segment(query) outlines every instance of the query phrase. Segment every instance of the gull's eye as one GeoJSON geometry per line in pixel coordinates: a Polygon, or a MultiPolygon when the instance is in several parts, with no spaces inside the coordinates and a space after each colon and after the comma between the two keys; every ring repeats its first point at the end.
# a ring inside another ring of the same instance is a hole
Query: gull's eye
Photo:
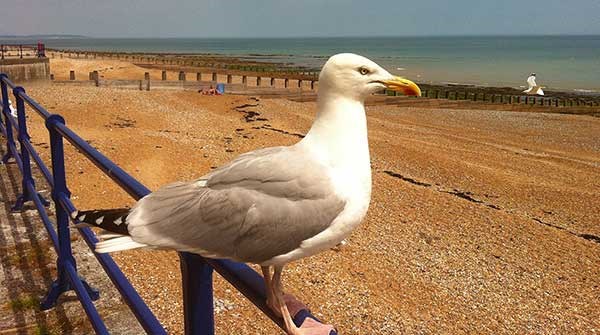
{"type": "Polygon", "coordinates": [[[358,70],[361,75],[366,75],[370,73],[370,72],[367,68],[363,67],[360,67],[358,70]]]}

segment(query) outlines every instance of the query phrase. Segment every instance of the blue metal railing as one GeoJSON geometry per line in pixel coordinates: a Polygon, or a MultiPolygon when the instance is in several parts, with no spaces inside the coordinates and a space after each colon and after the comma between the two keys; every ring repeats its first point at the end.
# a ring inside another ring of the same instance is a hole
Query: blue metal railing
{"type": "MultiPolygon", "coordinates": [[[[137,200],[150,193],[146,187],[90,145],[65,125],[65,120],[59,115],[50,113],[27,94],[23,88],[17,86],[4,74],[0,74],[1,98],[0,104],[4,121],[0,117],[0,130],[7,140],[7,150],[1,162],[6,163],[13,157],[22,175],[22,192],[17,198],[13,211],[20,211],[26,202],[32,201],[36,207],[58,255],[57,266],[57,277],[41,307],[47,309],[54,306],[58,297],[65,291],[74,290],[88,318],[97,334],[109,334],[92,301],[99,299],[99,293],[77,274],[77,266],[72,254],[69,225],[70,214],[76,211],[66,183],[63,138],[69,142],[132,197],[137,200]],[[25,103],[44,119],[50,136],[51,172],[31,144],[25,116],[25,103]],[[31,157],[51,188],[56,210],[56,231],[45,208],[50,204],[37,192],[31,170],[31,157]],[[8,88],[12,89],[16,104],[17,117],[12,116],[9,106],[8,88]],[[13,128],[17,133],[18,149],[15,141],[13,128]]],[[[182,276],[185,334],[214,335],[214,321],[212,275],[214,269],[278,325],[283,328],[283,322],[267,305],[263,277],[247,265],[227,260],[206,259],[198,255],[187,253],[179,253],[182,276]]],[[[165,330],[132,286],[110,255],[93,253],[145,331],[150,334],[166,334],[165,330]]],[[[80,232],[88,246],[93,250],[98,240],[90,228],[81,228],[80,232]]],[[[305,317],[313,317],[310,313],[301,313],[303,317],[295,320],[299,327],[305,317]]]]}

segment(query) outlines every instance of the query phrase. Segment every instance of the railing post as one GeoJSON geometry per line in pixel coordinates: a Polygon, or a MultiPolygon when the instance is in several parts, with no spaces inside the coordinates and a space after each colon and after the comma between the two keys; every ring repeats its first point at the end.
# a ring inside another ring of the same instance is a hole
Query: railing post
{"type": "Polygon", "coordinates": [[[32,176],[30,158],[28,150],[26,148],[26,143],[30,138],[27,131],[27,126],[26,122],[24,101],[20,94],[26,91],[21,87],[14,87],[13,92],[15,98],[17,109],[18,129],[18,140],[20,144],[20,156],[22,164],[22,193],[17,198],[15,204],[11,209],[11,210],[16,212],[22,210],[24,203],[32,201],[34,196],[37,196],[46,207],[50,203],[44,199],[40,194],[31,194],[27,185],[30,184],[35,188],[35,184],[32,176]]]}
{"type": "MultiPolygon", "coordinates": [[[[72,286],[65,269],[66,264],[70,263],[76,270],[76,263],[72,254],[69,224],[69,215],[62,206],[60,199],[64,197],[69,198],[71,192],[67,189],[64,159],[63,137],[55,130],[56,124],[64,124],[65,120],[59,115],[53,114],[46,121],[46,126],[49,131],[50,136],[51,158],[54,186],[52,190],[52,197],[55,205],[57,232],[58,230],[58,242],[59,246],[57,264],[57,274],[58,278],[53,282],[49,291],[45,299],[41,304],[41,309],[45,310],[54,306],[59,296],[63,293],[72,289],[72,286]]],[[[99,297],[99,292],[89,286],[85,280],[81,279],[83,285],[92,300],[97,300],[99,297]]]]}
{"type": "Polygon", "coordinates": [[[185,335],[214,335],[214,315],[212,278],[213,268],[208,264],[204,260],[201,256],[194,254],[183,252],[179,253],[182,278],[182,284],[184,307],[184,313],[185,335]]]}
{"type": "Polygon", "coordinates": [[[0,80],[2,100],[2,113],[4,116],[4,120],[7,142],[6,154],[3,157],[1,161],[5,164],[9,161],[9,159],[14,157],[10,146],[14,146],[14,142],[12,125],[9,119],[11,117],[11,111],[9,105],[9,99],[7,85],[3,80],[8,78],[7,74],[2,73],[0,76],[0,80]]]}

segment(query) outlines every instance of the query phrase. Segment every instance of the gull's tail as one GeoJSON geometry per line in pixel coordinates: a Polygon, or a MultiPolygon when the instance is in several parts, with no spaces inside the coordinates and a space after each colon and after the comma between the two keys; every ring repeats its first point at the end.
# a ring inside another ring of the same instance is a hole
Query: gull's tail
{"type": "Polygon", "coordinates": [[[104,253],[138,248],[147,246],[148,245],[136,242],[129,236],[127,225],[127,217],[130,212],[130,208],[120,208],[118,209],[97,210],[77,211],[72,213],[71,217],[81,222],[75,225],[77,228],[91,226],[98,227],[110,233],[108,234],[100,234],[99,237],[103,240],[96,244],[95,252],[104,253]]]}

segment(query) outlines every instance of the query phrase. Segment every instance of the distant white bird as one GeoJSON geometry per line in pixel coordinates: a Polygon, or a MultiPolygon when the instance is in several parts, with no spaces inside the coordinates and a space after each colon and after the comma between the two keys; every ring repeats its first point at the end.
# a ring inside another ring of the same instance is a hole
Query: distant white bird
{"type": "Polygon", "coordinates": [[[9,109],[11,113],[12,116],[16,118],[18,116],[16,108],[13,107],[12,102],[9,98],[8,103],[9,101],[9,109]]]}
{"type": "Polygon", "coordinates": [[[296,327],[286,305],[281,280],[283,267],[288,263],[332,248],[345,239],[366,215],[371,195],[371,171],[364,100],[373,93],[387,88],[411,95],[420,95],[420,88],[411,81],[394,76],[370,60],[354,54],[338,54],[329,59],[320,73],[316,119],[306,136],[299,142],[291,146],[272,147],[243,154],[231,162],[192,182],[178,182],[165,186],[141,199],[131,210],[125,209],[76,212],[71,215],[82,222],[94,225],[120,235],[97,244],[96,252],[107,252],[146,247],[166,248],[195,253],[210,258],[226,258],[260,265],[265,278],[268,305],[277,313],[283,316],[288,334],[299,335],[327,335],[334,328],[328,324],[315,327],[296,327]]]}
{"type": "Polygon", "coordinates": [[[542,87],[537,85],[536,80],[536,75],[537,74],[533,73],[528,77],[527,81],[528,87],[529,88],[524,91],[523,92],[530,95],[539,95],[543,96],[544,94],[542,87]]]}

